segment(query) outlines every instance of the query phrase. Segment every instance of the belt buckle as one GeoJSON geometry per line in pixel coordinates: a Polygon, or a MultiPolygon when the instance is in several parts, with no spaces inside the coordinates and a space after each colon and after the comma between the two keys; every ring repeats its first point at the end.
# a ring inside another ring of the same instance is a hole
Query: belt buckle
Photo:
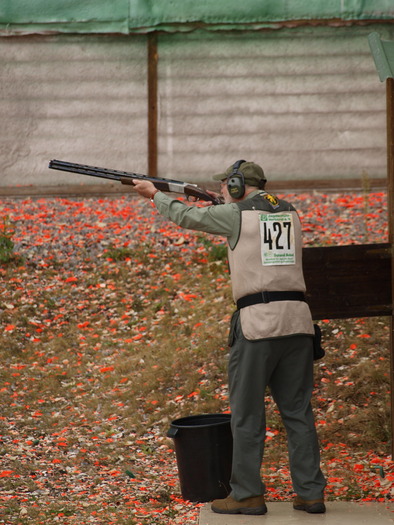
{"type": "Polygon", "coordinates": [[[262,292],[261,293],[262,299],[264,304],[270,303],[269,293],[270,292],[264,291],[262,292]]]}

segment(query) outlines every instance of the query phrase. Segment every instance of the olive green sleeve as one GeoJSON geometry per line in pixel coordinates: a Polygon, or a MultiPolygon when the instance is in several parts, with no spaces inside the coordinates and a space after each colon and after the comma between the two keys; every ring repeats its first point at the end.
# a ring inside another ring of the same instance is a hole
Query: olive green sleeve
{"type": "Polygon", "coordinates": [[[159,212],[164,216],[179,226],[186,229],[201,231],[226,237],[230,246],[233,247],[238,240],[241,220],[240,211],[237,205],[231,204],[214,205],[205,207],[190,206],[159,191],[154,195],[154,202],[159,212]]]}

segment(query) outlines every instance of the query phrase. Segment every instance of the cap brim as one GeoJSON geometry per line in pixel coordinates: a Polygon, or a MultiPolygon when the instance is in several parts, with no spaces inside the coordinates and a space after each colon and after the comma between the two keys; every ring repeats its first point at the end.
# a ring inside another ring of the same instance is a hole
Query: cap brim
{"type": "Polygon", "coordinates": [[[227,179],[228,176],[224,173],[220,174],[217,174],[212,177],[213,180],[217,181],[221,181],[225,179],[227,179]]]}

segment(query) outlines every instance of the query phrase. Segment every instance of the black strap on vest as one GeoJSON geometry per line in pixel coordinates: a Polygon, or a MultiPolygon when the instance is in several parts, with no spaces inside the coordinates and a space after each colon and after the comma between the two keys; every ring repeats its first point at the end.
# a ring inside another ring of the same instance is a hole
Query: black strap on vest
{"type": "Polygon", "coordinates": [[[245,296],[241,298],[237,301],[237,309],[245,308],[245,307],[257,304],[263,303],[267,304],[268,303],[276,301],[306,301],[305,296],[303,292],[291,291],[273,291],[267,292],[265,291],[245,296]]]}

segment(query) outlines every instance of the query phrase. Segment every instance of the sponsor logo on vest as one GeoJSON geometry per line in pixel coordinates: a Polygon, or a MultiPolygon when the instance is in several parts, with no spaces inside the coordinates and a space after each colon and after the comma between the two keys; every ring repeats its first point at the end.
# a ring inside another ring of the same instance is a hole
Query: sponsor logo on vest
{"type": "Polygon", "coordinates": [[[270,194],[267,193],[262,196],[270,203],[270,204],[273,208],[277,208],[279,205],[279,200],[274,196],[270,194]]]}

